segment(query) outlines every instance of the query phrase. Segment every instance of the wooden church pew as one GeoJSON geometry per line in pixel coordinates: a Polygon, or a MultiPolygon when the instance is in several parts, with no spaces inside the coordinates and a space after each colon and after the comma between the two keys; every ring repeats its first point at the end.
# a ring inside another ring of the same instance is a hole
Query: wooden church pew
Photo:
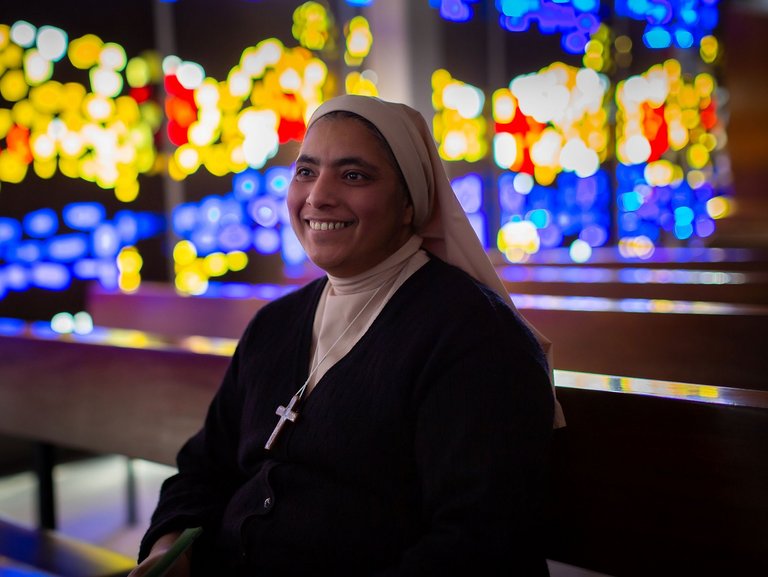
{"type": "Polygon", "coordinates": [[[15,438],[34,441],[42,458],[37,464],[39,527],[34,529],[0,518],[0,558],[7,558],[7,572],[33,567],[61,577],[118,577],[126,575],[135,565],[136,560],[63,535],[55,530],[55,490],[52,473],[56,447],[82,450],[91,453],[120,454],[173,465],[177,451],[185,440],[199,428],[207,406],[226,367],[227,357],[220,355],[208,355],[179,350],[163,350],[5,336],[0,339],[0,433],[15,438]]]}
{"type": "MultiPolygon", "coordinates": [[[[514,293],[513,297],[521,313],[554,343],[554,362],[557,369],[671,380],[745,388],[765,388],[764,376],[768,370],[768,355],[764,354],[764,332],[768,322],[768,305],[733,305],[687,303],[694,312],[686,313],[663,312],[674,308],[675,303],[587,298],[580,302],[574,297],[549,297],[545,295],[514,293]],[[657,312],[631,312],[643,307],[656,307],[657,312]]],[[[122,327],[178,336],[193,334],[215,337],[238,338],[254,313],[274,296],[266,290],[247,292],[236,298],[198,298],[180,297],[169,287],[149,284],[136,293],[127,294],[105,291],[92,286],[87,297],[88,309],[96,324],[111,327],[122,327]]]]}
{"type": "MultiPolygon", "coordinates": [[[[768,428],[768,392],[696,385],[673,387],[663,382],[640,382],[614,377],[557,371],[558,392],[569,426],[558,432],[550,525],[553,535],[549,557],[554,560],[616,576],[686,573],[691,574],[744,574],[768,563],[764,540],[768,510],[768,463],[765,459],[765,432],[768,428]]],[[[95,452],[122,454],[170,464],[178,448],[197,428],[228,360],[225,354],[198,353],[169,346],[141,348],[18,336],[0,338],[0,433],[95,452]]]]}
{"type": "Polygon", "coordinates": [[[660,379],[752,389],[768,389],[768,357],[765,350],[765,332],[768,325],[768,314],[761,312],[750,314],[679,314],[531,309],[521,308],[521,313],[554,343],[554,364],[558,369],[660,379]]]}
{"type": "Polygon", "coordinates": [[[764,573],[768,565],[768,461],[765,457],[766,433],[768,429],[768,392],[745,390],[733,405],[623,392],[616,393],[560,386],[557,391],[569,424],[560,434],[556,463],[552,525],[555,530],[550,558],[619,577],[646,577],[650,575],[755,575],[764,573]]]}
{"type": "Polygon", "coordinates": [[[729,269],[693,270],[650,267],[633,267],[615,268],[599,266],[573,265],[569,266],[509,265],[497,269],[509,292],[527,294],[599,297],[613,299],[647,299],[763,305],[768,305],[768,267],[763,271],[741,271],[729,269]]]}

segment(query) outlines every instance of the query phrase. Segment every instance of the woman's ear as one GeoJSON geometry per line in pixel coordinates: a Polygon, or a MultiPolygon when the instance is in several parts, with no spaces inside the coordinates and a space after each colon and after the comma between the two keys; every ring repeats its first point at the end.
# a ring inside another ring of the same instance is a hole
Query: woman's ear
{"type": "Polygon", "coordinates": [[[406,197],[406,205],[404,213],[403,222],[404,225],[407,225],[413,228],[414,222],[414,209],[413,204],[409,197],[406,197]]]}

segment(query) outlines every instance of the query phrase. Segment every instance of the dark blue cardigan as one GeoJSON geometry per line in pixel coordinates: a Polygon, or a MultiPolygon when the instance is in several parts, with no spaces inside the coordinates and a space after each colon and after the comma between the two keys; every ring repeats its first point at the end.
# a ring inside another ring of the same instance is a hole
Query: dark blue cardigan
{"type": "Polygon", "coordinates": [[[494,293],[458,269],[433,258],[405,282],[354,348],[326,373],[301,407],[297,423],[289,423],[271,451],[262,449],[278,419],[274,409],[287,403],[307,377],[314,312],[326,279],[320,279],[262,308],[247,327],[200,432],[188,441],[178,455],[179,473],[167,480],[139,555],[143,558],[157,537],[169,531],[202,524],[205,529],[192,554],[196,575],[312,576],[333,575],[394,575],[470,576],[489,571],[501,575],[547,575],[540,541],[541,486],[552,432],[553,400],[544,355],[524,323],[494,293]]]}

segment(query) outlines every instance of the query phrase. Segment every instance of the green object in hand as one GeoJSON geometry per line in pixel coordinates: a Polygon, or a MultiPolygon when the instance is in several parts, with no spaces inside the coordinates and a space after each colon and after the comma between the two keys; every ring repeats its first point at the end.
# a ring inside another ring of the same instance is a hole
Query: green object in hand
{"type": "Polygon", "coordinates": [[[145,577],[162,577],[170,568],[178,558],[194,541],[202,532],[202,527],[190,528],[185,529],[176,541],[150,570],[146,573],[145,577]]]}

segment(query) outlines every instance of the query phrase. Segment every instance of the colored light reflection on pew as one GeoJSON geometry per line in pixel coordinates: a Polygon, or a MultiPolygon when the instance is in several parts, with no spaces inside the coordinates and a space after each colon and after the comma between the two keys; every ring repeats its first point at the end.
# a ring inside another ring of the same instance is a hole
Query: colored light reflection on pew
{"type": "MultiPolygon", "coordinates": [[[[726,386],[720,386],[653,379],[555,369],[555,385],[559,388],[577,389],[657,397],[722,405],[759,408],[768,408],[768,391],[726,386]]],[[[11,327],[8,332],[0,332],[0,336],[20,337],[38,340],[56,341],[138,349],[164,350],[174,352],[188,352],[217,356],[230,357],[234,352],[237,343],[237,339],[195,336],[179,337],[166,337],[135,330],[113,329],[95,327],[93,332],[84,335],[55,333],[45,322],[26,322],[13,319],[0,318],[0,328],[11,327]]]]}
{"type": "Polygon", "coordinates": [[[561,370],[556,369],[554,373],[556,387],[617,393],[624,393],[714,404],[760,408],[768,408],[768,392],[756,390],[659,380],[655,380],[561,370]]]}
{"type": "Polygon", "coordinates": [[[509,293],[518,309],[560,310],[569,311],[677,314],[726,315],[768,315],[768,307],[700,301],[688,301],[657,299],[614,299],[599,297],[520,294],[509,293]]]}
{"type": "Polygon", "coordinates": [[[51,328],[50,323],[43,321],[26,322],[20,319],[0,318],[0,336],[27,337],[44,340],[55,340],[78,343],[128,348],[166,350],[176,350],[223,356],[230,356],[235,352],[237,339],[204,337],[195,335],[176,338],[153,334],[142,331],[99,327],[94,327],[92,331],[86,334],[67,333],[62,335],[51,328]]]}
{"type": "Polygon", "coordinates": [[[513,282],[527,282],[598,283],[642,284],[675,284],[708,285],[744,284],[768,279],[768,275],[762,275],[729,271],[637,268],[572,267],[534,266],[512,266],[501,268],[500,273],[504,281],[513,282]]]}
{"type": "MultiPolygon", "coordinates": [[[[54,574],[40,570],[25,564],[19,563],[5,557],[0,556],[0,577],[56,577],[54,574]]],[[[12,542],[8,545],[13,546],[16,544],[12,542]]]]}
{"type": "Polygon", "coordinates": [[[256,298],[266,300],[273,300],[289,293],[297,289],[298,285],[256,284],[210,282],[205,293],[196,296],[203,298],[256,298]]]}
{"type": "MultiPolygon", "coordinates": [[[[618,247],[605,246],[593,248],[589,261],[590,264],[604,263],[609,264],[668,263],[721,263],[728,262],[735,263],[751,261],[755,259],[754,251],[744,248],[677,247],[656,247],[651,255],[646,258],[635,257],[633,258],[622,256],[618,247]]],[[[532,255],[528,263],[533,264],[573,264],[568,247],[552,248],[532,255]]]]}
{"type": "Polygon", "coordinates": [[[11,336],[22,335],[26,329],[26,324],[23,320],[14,318],[0,317],[0,335],[11,336]]]}

